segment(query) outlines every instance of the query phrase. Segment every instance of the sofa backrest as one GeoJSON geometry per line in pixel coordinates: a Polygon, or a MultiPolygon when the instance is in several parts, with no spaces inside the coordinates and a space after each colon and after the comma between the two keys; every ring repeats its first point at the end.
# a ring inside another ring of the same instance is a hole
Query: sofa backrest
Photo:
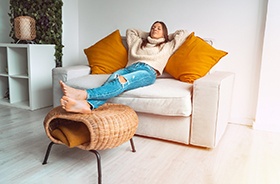
{"type": "Polygon", "coordinates": [[[124,36],[122,36],[122,42],[126,49],[128,49],[127,42],[126,41],[126,37],[124,36]]]}
{"type": "MultiPolygon", "coordinates": [[[[173,78],[170,74],[165,71],[164,71],[162,75],[158,76],[160,78],[173,78]]],[[[122,36],[122,42],[126,49],[128,49],[128,46],[126,41],[126,37],[124,36],[122,36]]],[[[210,39],[204,39],[208,44],[213,45],[213,41],[210,39]]],[[[210,73],[210,72],[211,71],[207,72],[210,73]]]]}

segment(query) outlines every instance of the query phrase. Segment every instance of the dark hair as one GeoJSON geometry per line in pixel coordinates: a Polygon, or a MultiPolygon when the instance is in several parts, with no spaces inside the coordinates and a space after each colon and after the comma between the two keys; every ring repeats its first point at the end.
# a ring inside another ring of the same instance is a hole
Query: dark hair
{"type": "MultiPolygon", "coordinates": [[[[150,29],[149,37],[150,35],[151,37],[150,33],[151,35],[151,31],[153,27],[156,23],[160,23],[162,26],[164,38],[165,40],[162,42],[157,44],[156,46],[160,46],[160,45],[169,41],[168,36],[168,31],[167,27],[164,22],[160,21],[155,21],[152,25],[150,29]]],[[[148,40],[149,39],[145,38],[142,43],[141,46],[141,48],[145,47],[147,45],[148,41],[148,40]]]]}

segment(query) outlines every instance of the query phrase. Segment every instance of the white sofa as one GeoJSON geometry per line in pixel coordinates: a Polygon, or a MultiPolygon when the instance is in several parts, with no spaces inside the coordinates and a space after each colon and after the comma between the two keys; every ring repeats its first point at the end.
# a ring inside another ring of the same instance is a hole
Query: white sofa
{"type": "MultiPolygon", "coordinates": [[[[157,79],[156,83],[150,86],[128,91],[110,100],[111,103],[119,103],[127,105],[131,107],[137,112],[139,119],[139,126],[136,133],[138,135],[155,138],[180,143],[187,145],[192,145],[209,148],[214,148],[218,143],[224,133],[228,123],[234,79],[234,74],[227,72],[214,72],[196,80],[193,84],[178,81],[166,73],[157,79]]],[[[90,67],[85,65],[78,66],[60,67],[53,69],[53,103],[54,107],[60,105],[60,100],[62,94],[59,83],[60,79],[70,86],[77,87],[82,89],[100,86],[107,79],[108,75],[102,74],[90,75],[90,67]]]]}

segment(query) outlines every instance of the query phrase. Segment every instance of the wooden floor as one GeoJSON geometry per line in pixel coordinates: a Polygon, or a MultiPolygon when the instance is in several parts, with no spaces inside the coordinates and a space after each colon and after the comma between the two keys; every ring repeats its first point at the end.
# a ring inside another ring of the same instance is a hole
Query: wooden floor
{"type": "MultiPolygon", "coordinates": [[[[280,134],[259,131],[253,130],[249,127],[230,124],[225,134],[217,148],[211,150],[187,146],[151,139],[135,136],[134,140],[137,152],[133,154],[130,150],[130,144],[126,143],[116,148],[110,150],[100,151],[102,159],[103,184],[276,184],[280,183],[280,134]]],[[[42,109],[35,111],[31,111],[8,107],[0,106],[0,183],[3,184],[35,184],[39,183],[48,184],[80,184],[97,183],[97,167],[95,155],[89,152],[74,148],[70,149],[64,146],[58,145],[54,145],[50,155],[48,164],[42,165],[43,158],[49,141],[45,134],[42,122],[46,114],[51,108],[42,109]]]]}

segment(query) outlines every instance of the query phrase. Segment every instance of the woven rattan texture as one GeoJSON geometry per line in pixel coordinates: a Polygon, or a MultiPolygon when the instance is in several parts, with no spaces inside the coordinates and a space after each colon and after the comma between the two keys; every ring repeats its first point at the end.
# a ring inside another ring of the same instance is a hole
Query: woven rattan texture
{"type": "Polygon", "coordinates": [[[14,19],[14,25],[15,37],[20,40],[28,40],[30,41],[35,39],[36,37],[36,23],[35,19],[32,18],[28,16],[19,16],[14,19]]]}
{"type": "Polygon", "coordinates": [[[113,104],[107,103],[97,109],[93,110],[92,113],[88,114],[71,113],[67,112],[60,106],[52,109],[47,115],[44,120],[44,127],[47,135],[53,143],[64,144],[59,140],[55,139],[50,132],[54,129],[61,123],[65,124],[69,120],[78,122],[83,123],[87,126],[90,133],[90,142],[76,147],[85,150],[102,150],[110,148],[116,147],[127,141],[131,139],[135,133],[138,126],[138,118],[136,113],[134,110],[127,106],[119,104],[113,104]]]}

